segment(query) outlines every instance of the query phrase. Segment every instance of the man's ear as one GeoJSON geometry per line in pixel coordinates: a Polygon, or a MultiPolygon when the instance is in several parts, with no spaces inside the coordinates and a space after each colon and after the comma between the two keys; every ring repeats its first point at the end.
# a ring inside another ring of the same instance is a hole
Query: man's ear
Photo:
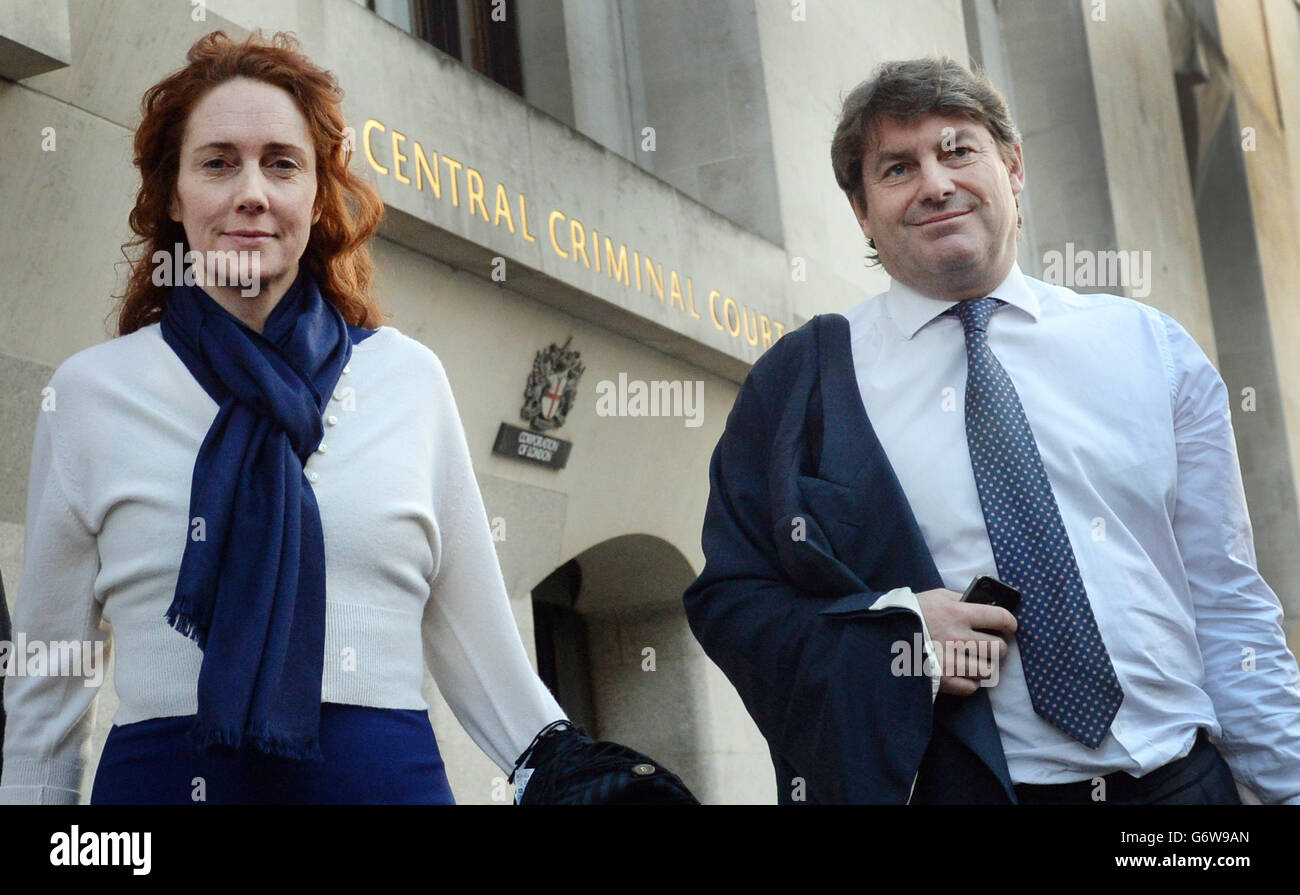
{"type": "Polygon", "coordinates": [[[1008,168],[1009,180],[1014,195],[1019,195],[1024,187],[1026,177],[1021,145],[1017,144],[1013,148],[1014,156],[1014,165],[1008,168]]]}
{"type": "Polygon", "coordinates": [[[168,206],[168,214],[170,219],[175,222],[181,222],[182,218],[179,211],[179,202],[175,191],[173,188],[168,206]]]}

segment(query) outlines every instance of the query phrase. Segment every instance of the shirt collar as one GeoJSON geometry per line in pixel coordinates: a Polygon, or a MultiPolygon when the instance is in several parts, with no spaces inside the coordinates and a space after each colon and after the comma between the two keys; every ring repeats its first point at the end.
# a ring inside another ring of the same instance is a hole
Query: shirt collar
{"type": "MultiPolygon", "coordinates": [[[[895,279],[884,298],[886,312],[906,339],[912,339],[920,329],[958,302],[936,298],[917,291],[895,279]]],[[[1017,261],[1012,267],[1005,279],[989,295],[1000,299],[1028,313],[1036,321],[1040,316],[1040,304],[1021,271],[1017,261]]]]}

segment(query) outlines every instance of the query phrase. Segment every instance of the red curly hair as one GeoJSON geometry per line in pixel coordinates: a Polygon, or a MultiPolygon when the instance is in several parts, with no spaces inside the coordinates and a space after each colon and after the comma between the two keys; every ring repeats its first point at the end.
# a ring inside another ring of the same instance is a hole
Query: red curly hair
{"type": "Polygon", "coordinates": [[[169,202],[177,181],[182,137],[190,112],[209,90],[232,78],[247,77],[282,88],[294,98],[306,119],[316,155],[318,221],[312,227],[301,261],[317,280],[323,296],[339,309],[349,324],[373,329],[383,324],[387,315],[378,305],[372,293],[373,264],[368,244],[383,216],[384,204],[374,189],[349,169],[351,146],[341,110],[342,91],[332,73],[318,67],[303,53],[294,34],[277,32],[268,43],[258,29],[239,44],[219,30],[200,38],[187,53],[188,64],[148,89],[141,102],[142,118],[134,137],[134,164],[141,172],[141,184],[128,222],[136,237],[121,246],[132,270],[117,315],[118,335],[126,335],[161,319],[170,287],[154,285],[151,260],[157,250],[171,255],[177,242],[189,248],[182,225],[168,217],[169,202]],[[135,259],[126,251],[143,246],[135,259]]]}

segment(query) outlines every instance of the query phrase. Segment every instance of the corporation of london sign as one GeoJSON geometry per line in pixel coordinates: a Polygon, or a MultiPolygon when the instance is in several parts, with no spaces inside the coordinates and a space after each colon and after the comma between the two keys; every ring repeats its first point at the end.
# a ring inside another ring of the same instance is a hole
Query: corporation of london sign
{"type": "Polygon", "coordinates": [[[547,433],[562,426],[576,399],[578,383],[585,369],[579,352],[570,348],[571,335],[561,347],[553,343],[547,348],[537,352],[524,388],[524,401],[519,416],[529,424],[528,430],[504,422],[500,425],[493,448],[494,453],[558,469],[565,467],[572,443],[547,433]]]}

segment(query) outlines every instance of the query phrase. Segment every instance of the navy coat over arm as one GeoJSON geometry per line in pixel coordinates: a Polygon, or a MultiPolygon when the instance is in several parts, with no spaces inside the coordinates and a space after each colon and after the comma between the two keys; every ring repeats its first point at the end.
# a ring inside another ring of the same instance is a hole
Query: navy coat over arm
{"type": "Polygon", "coordinates": [[[966,698],[940,694],[933,703],[930,677],[891,674],[900,644],[918,644],[922,628],[919,618],[906,608],[868,609],[885,592],[904,585],[918,592],[944,586],[902,489],[865,413],[854,372],[847,319],[839,315],[820,315],[778,341],[755,363],[743,383],[710,464],[710,492],[703,533],[705,568],[683,595],[688,622],[705,651],[730,679],[769,745],[775,767],[779,802],[838,803],[1014,803],[1015,797],[985,688],[966,698]]]}

